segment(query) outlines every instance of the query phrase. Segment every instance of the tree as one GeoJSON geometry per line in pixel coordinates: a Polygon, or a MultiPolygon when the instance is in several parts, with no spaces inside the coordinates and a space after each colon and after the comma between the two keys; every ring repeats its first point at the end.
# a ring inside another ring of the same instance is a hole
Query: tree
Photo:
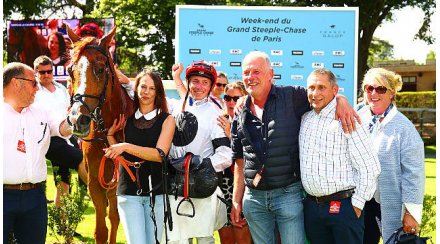
{"type": "Polygon", "coordinates": [[[370,54],[368,60],[368,65],[371,67],[374,61],[379,60],[384,60],[391,59],[393,55],[393,50],[394,46],[387,41],[379,39],[380,38],[373,37],[373,39],[371,43],[370,42],[369,52],[370,54]]]}
{"type": "Polygon", "coordinates": [[[434,51],[432,50],[430,50],[427,55],[426,59],[429,60],[435,60],[436,59],[436,55],[434,51]]]}

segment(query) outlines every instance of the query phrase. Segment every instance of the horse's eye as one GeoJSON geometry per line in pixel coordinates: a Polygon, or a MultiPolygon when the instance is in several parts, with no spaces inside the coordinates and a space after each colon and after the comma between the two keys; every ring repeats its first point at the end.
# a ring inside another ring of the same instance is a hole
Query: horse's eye
{"type": "Polygon", "coordinates": [[[94,69],[94,73],[97,75],[101,75],[103,72],[104,74],[105,66],[101,65],[97,65],[99,66],[95,66],[94,69]]]}

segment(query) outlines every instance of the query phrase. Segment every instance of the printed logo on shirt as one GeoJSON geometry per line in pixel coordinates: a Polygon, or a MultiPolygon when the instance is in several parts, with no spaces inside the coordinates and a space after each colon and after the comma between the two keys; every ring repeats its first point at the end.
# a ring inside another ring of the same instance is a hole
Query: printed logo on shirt
{"type": "Polygon", "coordinates": [[[23,153],[26,153],[26,149],[25,142],[21,140],[18,140],[17,149],[17,151],[19,151],[23,153]]]}
{"type": "Polygon", "coordinates": [[[340,211],[340,206],[341,202],[339,201],[332,201],[330,202],[329,213],[332,214],[338,214],[340,211]]]}

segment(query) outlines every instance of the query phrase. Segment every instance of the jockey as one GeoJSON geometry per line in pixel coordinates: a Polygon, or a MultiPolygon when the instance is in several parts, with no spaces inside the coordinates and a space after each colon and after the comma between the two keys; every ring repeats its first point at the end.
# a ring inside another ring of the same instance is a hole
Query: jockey
{"type": "MultiPolygon", "coordinates": [[[[229,140],[226,136],[223,129],[217,124],[217,118],[222,112],[217,105],[208,98],[210,92],[215,84],[217,76],[215,68],[204,61],[198,61],[189,65],[186,69],[186,78],[188,89],[185,99],[178,100],[172,99],[168,99],[168,104],[171,113],[176,119],[176,129],[170,154],[171,159],[177,159],[185,157],[186,153],[191,153],[198,157],[202,163],[207,163],[212,166],[216,172],[221,172],[232,164],[232,153],[229,140]]],[[[190,204],[184,203],[178,206],[183,197],[171,197],[170,199],[174,228],[169,234],[170,243],[181,243],[178,241],[186,241],[190,238],[197,238],[198,243],[214,243],[213,232],[222,227],[226,221],[226,214],[225,205],[217,199],[217,195],[223,196],[221,191],[217,186],[217,190],[209,197],[200,199],[191,198],[194,208],[190,204]],[[195,217],[189,217],[180,215],[176,212],[188,214],[192,212],[195,209],[195,217]]]]}

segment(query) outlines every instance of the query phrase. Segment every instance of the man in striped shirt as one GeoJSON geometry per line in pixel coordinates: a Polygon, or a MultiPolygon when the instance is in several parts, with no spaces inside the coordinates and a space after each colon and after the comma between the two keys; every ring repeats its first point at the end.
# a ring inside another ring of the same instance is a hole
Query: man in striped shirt
{"type": "Polygon", "coordinates": [[[358,129],[349,134],[344,133],[339,121],[334,119],[336,104],[335,96],[338,92],[335,75],[328,69],[317,69],[310,74],[307,80],[307,95],[313,110],[303,114],[299,138],[301,177],[304,188],[308,194],[304,204],[304,214],[306,234],[311,243],[362,243],[364,227],[363,214],[362,210],[366,201],[372,198],[375,191],[380,168],[378,158],[373,152],[370,140],[367,132],[363,126],[357,126],[358,129]]]}

